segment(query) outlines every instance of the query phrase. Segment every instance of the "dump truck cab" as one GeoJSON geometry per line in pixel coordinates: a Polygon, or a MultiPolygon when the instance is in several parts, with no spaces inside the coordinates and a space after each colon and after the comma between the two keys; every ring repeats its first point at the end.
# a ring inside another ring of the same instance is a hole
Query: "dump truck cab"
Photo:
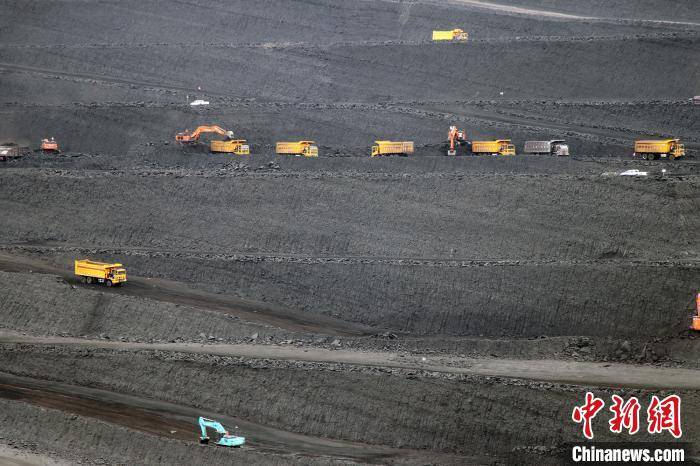
{"type": "Polygon", "coordinates": [[[502,155],[516,155],[515,147],[512,143],[511,140],[499,140],[500,145],[499,154],[502,155]]]}
{"type": "Polygon", "coordinates": [[[112,281],[113,283],[118,284],[126,282],[126,269],[122,267],[110,269],[108,276],[112,281]]]}
{"type": "Polygon", "coordinates": [[[318,146],[314,144],[316,143],[313,141],[302,141],[299,143],[303,146],[303,150],[302,152],[304,156],[309,157],[318,157],[318,146]]]}

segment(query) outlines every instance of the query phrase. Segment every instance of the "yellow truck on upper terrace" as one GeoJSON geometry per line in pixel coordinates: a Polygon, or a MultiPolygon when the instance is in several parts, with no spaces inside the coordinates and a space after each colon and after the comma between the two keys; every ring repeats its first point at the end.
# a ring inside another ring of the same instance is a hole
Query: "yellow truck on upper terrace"
{"type": "Polygon", "coordinates": [[[668,139],[664,140],[641,140],[635,141],[634,148],[634,156],[640,156],[646,160],[652,160],[660,158],[668,158],[672,160],[679,158],[685,155],[685,150],[684,146],[679,139],[668,139]]]}
{"type": "Polygon", "coordinates": [[[510,139],[498,139],[500,140],[480,141],[472,141],[472,153],[477,154],[508,155],[516,155],[515,148],[510,139]]]}
{"type": "Polygon", "coordinates": [[[126,270],[121,263],[105,263],[85,259],[81,260],[75,260],[75,275],[79,277],[83,283],[100,283],[109,286],[119,286],[127,281],[126,270]]]}
{"type": "Polygon", "coordinates": [[[276,154],[287,154],[299,156],[302,155],[306,157],[318,157],[318,147],[316,146],[314,141],[300,141],[296,142],[276,142],[276,154]]]}
{"type": "Polygon", "coordinates": [[[375,145],[372,146],[371,151],[371,157],[375,157],[385,155],[406,155],[414,153],[414,143],[411,141],[400,141],[402,142],[388,141],[375,141],[375,145]]]}
{"type": "Polygon", "coordinates": [[[432,30],[432,41],[468,41],[468,34],[461,29],[454,29],[452,30],[432,30]]]}

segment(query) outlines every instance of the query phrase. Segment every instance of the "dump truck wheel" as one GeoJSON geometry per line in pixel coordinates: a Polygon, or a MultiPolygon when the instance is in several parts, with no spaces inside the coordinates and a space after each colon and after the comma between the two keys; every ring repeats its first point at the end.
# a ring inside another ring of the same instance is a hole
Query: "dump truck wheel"
{"type": "Polygon", "coordinates": [[[105,285],[108,287],[111,287],[112,285],[112,281],[108,279],[108,280],[105,281],[105,285]]]}
{"type": "Polygon", "coordinates": [[[81,277],[80,278],[81,283],[86,284],[87,282],[87,281],[86,277],[83,276],[81,277]]]}

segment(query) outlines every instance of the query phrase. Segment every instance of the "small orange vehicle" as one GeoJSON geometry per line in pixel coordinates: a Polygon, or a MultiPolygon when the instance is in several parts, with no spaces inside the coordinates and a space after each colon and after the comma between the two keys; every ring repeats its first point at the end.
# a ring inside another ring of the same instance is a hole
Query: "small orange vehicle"
{"type": "Polygon", "coordinates": [[[700,331],[700,293],[696,293],[696,315],[692,317],[691,329],[693,330],[700,331]]]}
{"type": "Polygon", "coordinates": [[[57,143],[53,137],[49,138],[51,139],[44,138],[46,139],[42,139],[41,146],[41,150],[45,152],[59,152],[58,144],[57,143]]]}

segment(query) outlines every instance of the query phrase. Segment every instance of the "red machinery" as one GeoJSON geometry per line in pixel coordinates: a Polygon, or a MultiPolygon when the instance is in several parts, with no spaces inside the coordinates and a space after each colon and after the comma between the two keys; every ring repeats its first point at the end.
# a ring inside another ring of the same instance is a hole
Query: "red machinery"
{"type": "Polygon", "coordinates": [[[45,152],[59,152],[58,144],[57,143],[53,137],[49,138],[51,139],[42,139],[41,146],[41,150],[45,152]]]}
{"type": "Polygon", "coordinates": [[[462,130],[458,130],[456,126],[450,126],[448,134],[449,147],[447,151],[447,155],[455,156],[457,152],[457,146],[468,144],[466,133],[462,130]]]}

